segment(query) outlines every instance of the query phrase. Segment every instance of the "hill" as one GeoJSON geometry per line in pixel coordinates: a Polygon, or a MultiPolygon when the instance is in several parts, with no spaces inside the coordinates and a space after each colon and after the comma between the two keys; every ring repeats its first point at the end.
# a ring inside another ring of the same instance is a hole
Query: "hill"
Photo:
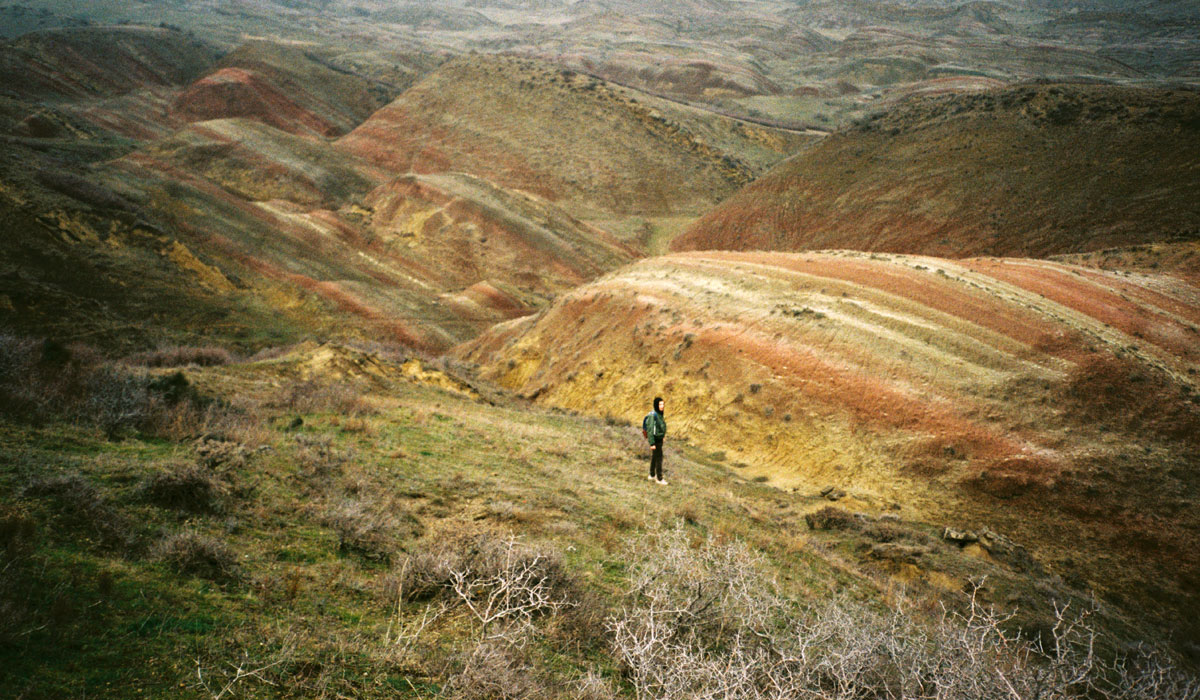
{"type": "Polygon", "coordinates": [[[1194,641],[1200,633],[1182,612],[1195,606],[1200,561],[1189,555],[1197,543],[1196,439],[1200,432],[1197,286],[1171,276],[1105,272],[1050,262],[998,259],[949,260],[841,252],[786,254],[708,252],[646,260],[578,288],[535,317],[508,322],[454,352],[459,358],[481,364],[484,376],[539,402],[598,416],[636,414],[656,393],[668,398],[671,433],[725,454],[741,472],[808,495],[826,486],[845,491],[852,508],[945,522],[961,529],[1001,528],[1062,577],[1095,589],[1114,605],[1146,615],[1194,641]]]}
{"type": "Polygon", "coordinates": [[[235,117],[253,118],[288,132],[318,137],[339,136],[351,130],[397,94],[399,89],[382,82],[373,80],[340,67],[308,47],[253,40],[221,58],[212,71],[191,85],[176,97],[170,108],[173,117],[183,123],[235,117]]]}
{"type": "MultiPolygon", "coordinates": [[[[76,419],[36,375],[0,374],[0,549],[6,573],[0,582],[0,679],[26,696],[190,698],[229,691],[268,698],[333,694],[370,699],[401,696],[621,698],[665,694],[671,687],[763,689],[771,682],[812,694],[829,678],[827,666],[800,664],[788,652],[818,649],[866,657],[835,676],[857,691],[874,692],[896,676],[1024,687],[1043,666],[986,651],[1002,634],[1006,650],[1053,639],[1063,666],[1116,689],[1139,682],[1165,700],[1184,700],[1188,681],[1161,652],[1135,658],[1160,665],[1150,680],[1131,670],[1105,678],[1114,648],[1146,637],[1148,627],[1107,607],[1084,619],[1076,634],[1055,636],[1055,605],[1086,606],[1086,592],[1038,569],[1038,563],[999,534],[966,549],[942,537],[940,523],[852,514],[815,495],[783,492],[731,473],[718,456],[673,441],[666,487],[646,481],[641,437],[633,427],[532,407],[415,357],[309,342],[226,365],[150,370],[95,364],[82,349],[53,351],[85,389],[69,396],[83,406],[111,385],[150,391],[138,414],[93,409],[76,419]],[[8,409],[32,392],[42,419],[36,426],[8,409]],[[672,636],[670,647],[637,643],[650,632],[672,636]],[[1021,616],[1003,621],[982,612],[990,604],[1021,616]],[[983,576],[988,584],[970,596],[960,590],[983,576]],[[865,653],[896,644],[904,653],[865,653]]],[[[0,367],[36,368],[46,351],[37,345],[0,335],[0,367]]]]}
{"type": "MultiPolygon", "coordinates": [[[[15,331],[126,349],[202,338],[246,350],[311,337],[374,338],[438,351],[467,339],[497,321],[533,311],[562,291],[633,259],[634,252],[601,231],[577,221],[551,203],[465,176],[412,176],[399,179],[324,142],[290,134],[248,118],[199,122],[103,164],[71,163],[59,151],[41,152],[19,144],[0,159],[0,213],[20,235],[0,240],[5,256],[0,292],[0,323],[15,331]]],[[[57,149],[73,148],[69,139],[59,139],[57,149]]]]}
{"type": "Polygon", "coordinates": [[[781,165],[711,211],[672,244],[676,250],[721,248],[791,250],[835,248],[957,256],[986,255],[1040,256],[1195,237],[1200,233],[1200,206],[1193,194],[1200,185],[1194,165],[1200,157],[1200,94],[1187,90],[1163,90],[1081,85],[1024,85],[968,95],[945,95],[910,101],[838,133],[781,165]]]}
{"type": "Polygon", "coordinates": [[[270,307],[291,306],[309,296],[332,309],[310,314],[303,327],[336,328],[405,343],[434,351],[465,339],[496,321],[531,311],[553,294],[630,260],[634,252],[564,214],[552,204],[463,177],[392,179],[377,168],[327,144],[291,135],[251,120],[237,119],[198,123],[175,137],[148,146],[113,163],[103,174],[112,187],[134,190],[163,230],[174,232],[189,248],[211,257],[226,276],[237,278],[270,307]]]}
{"type": "Polygon", "coordinates": [[[675,115],[644,105],[639,97],[598,80],[531,59],[497,56],[472,56],[450,61],[339,141],[338,147],[397,173],[467,172],[507,188],[529,192],[557,203],[581,219],[613,214],[668,215],[697,214],[750,180],[755,170],[742,160],[739,146],[753,153],[768,149],[781,159],[797,141],[774,130],[706,113],[698,115],[682,106],[679,111],[735,136],[735,145],[717,145],[675,115]]]}
{"type": "Polygon", "coordinates": [[[45,142],[54,139],[92,143],[110,137],[142,139],[165,135],[176,125],[167,114],[170,103],[182,88],[207,71],[218,59],[217,49],[192,36],[172,29],[131,26],[93,26],[52,29],[34,32],[0,43],[0,101],[3,105],[0,128],[4,133],[45,142]]]}
{"type": "Polygon", "coordinates": [[[119,95],[141,88],[183,85],[194,80],[215,61],[215,50],[194,38],[174,30],[142,27],[77,27],[33,32],[0,44],[0,80],[7,95],[27,99],[52,100],[119,95]]]}

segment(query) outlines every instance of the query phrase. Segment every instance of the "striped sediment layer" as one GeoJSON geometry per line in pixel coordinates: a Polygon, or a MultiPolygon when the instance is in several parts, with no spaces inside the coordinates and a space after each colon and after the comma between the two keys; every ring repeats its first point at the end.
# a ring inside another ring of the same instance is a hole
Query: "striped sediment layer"
{"type": "Polygon", "coordinates": [[[641,261],[573,291],[535,318],[511,321],[456,351],[460,356],[483,365],[485,376],[540,401],[588,413],[637,420],[650,396],[667,396],[672,434],[724,452],[744,474],[805,491],[834,483],[865,509],[895,509],[938,522],[999,526],[1036,548],[1039,556],[1102,590],[1193,605],[1198,567],[1196,448],[1200,429],[1200,287],[1177,277],[1103,271],[1047,261],[986,258],[955,261],[926,257],[838,252],[800,254],[707,252],[641,261]]]}

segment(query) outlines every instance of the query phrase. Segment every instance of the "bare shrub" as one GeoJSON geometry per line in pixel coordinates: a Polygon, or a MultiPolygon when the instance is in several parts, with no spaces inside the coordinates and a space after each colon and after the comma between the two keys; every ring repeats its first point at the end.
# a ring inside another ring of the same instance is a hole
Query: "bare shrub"
{"type": "Polygon", "coordinates": [[[570,697],[576,700],[616,700],[618,694],[611,683],[590,669],[585,675],[574,683],[570,692],[570,697]]]}
{"type": "Polygon", "coordinates": [[[464,700],[533,700],[539,698],[548,698],[549,694],[529,660],[514,647],[499,640],[481,640],[460,657],[458,670],[448,680],[445,688],[449,697],[464,700]]]}
{"type": "Polygon", "coordinates": [[[21,420],[36,423],[55,418],[98,426],[110,439],[140,432],[176,439],[193,436],[218,423],[243,424],[247,419],[220,403],[201,395],[181,372],[158,376],[132,371],[128,366],[108,363],[92,349],[81,345],[66,346],[50,340],[39,341],[0,334],[0,412],[21,420]]]}
{"type": "Polygon", "coordinates": [[[813,530],[858,530],[858,523],[851,513],[843,509],[827,506],[819,510],[805,515],[805,520],[809,528],[813,530]]]}
{"type": "Polygon", "coordinates": [[[139,490],[145,500],[163,507],[192,512],[210,512],[220,510],[222,500],[229,492],[229,485],[216,476],[209,467],[191,462],[173,462],[164,466],[143,481],[139,490]]]}
{"type": "Polygon", "coordinates": [[[193,444],[199,464],[208,469],[222,473],[227,473],[244,468],[251,456],[251,452],[245,445],[238,441],[226,439],[218,435],[202,435],[193,444]]]}
{"type": "Polygon", "coordinates": [[[220,366],[237,362],[238,358],[227,349],[213,346],[196,347],[188,346],[168,346],[145,352],[135,354],[125,358],[126,364],[155,368],[197,366],[201,367],[220,366]]]}
{"type": "Polygon", "coordinates": [[[502,538],[482,534],[463,538],[409,557],[400,565],[401,577],[395,585],[410,599],[420,599],[442,594],[465,606],[478,623],[482,638],[512,638],[529,630],[536,617],[553,614],[573,605],[573,586],[559,558],[553,553],[526,545],[514,536],[502,538]]]}
{"type": "Polygon", "coordinates": [[[198,657],[194,659],[196,679],[192,687],[215,700],[238,696],[238,690],[249,691],[247,697],[254,697],[255,693],[251,689],[256,686],[269,685],[274,686],[279,685],[280,675],[277,669],[280,665],[288,666],[295,663],[298,640],[295,635],[288,635],[278,647],[264,654],[261,641],[253,652],[243,651],[237,661],[213,662],[207,665],[198,657]]]}
{"type": "Polygon", "coordinates": [[[1046,638],[1030,639],[1008,625],[1012,618],[980,603],[975,593],[967,597],[961,610],[948,610],[931,622],[909,613],[902,604],[893,609],[880,609],[846,599],[831,599],[796,610],[785,604],[742,546],[719,547],[710,540],[691,550],[679,530],[639,543],[641,555],[634,559],[633,585],[624,606],[608,620],[615,655],[638,698],[814,698],[829,699],[888,698],[922,700],[993,699],[1188,698],[1200,690],[1195,679],[1178,671],[1164,654],[1147,649],[1106,662],[1097,652],[1097,633],[1087,612],[1060,606],[1046,638]],[[724,621],[720,628],[704,623],[704,619],[724,621]],[[721,613],[731,608],[744,610],[739,616],[721,613]]]}
{"type": "Polygon", "coordinates": [[[309,435],[299,435],[295,438],[298,448],[295,453],[297,463],[300,473],[307,478],[319,478],[324,479],[341,473],[343,466],[353,458],[353,452],[338,449],[333,446],[332,438],[326,435],[315,436],[309,435]]]}
{"type": "Polygon", "coordinates": [[[606,620],[612,615],[612,606],[606,596],[590,588],[575,585],[571,590],[569,598],[571,603],[556,615],[547,636],[557,644],[572,647],[581,652],[606,650],[609,640],[605,627],[606,620]]]}
{"type": "Polygon", "coordinates": [[[359,500],[344,499],[324,509],[322,523],[336,532],[339,538],[339,546],[344,551],[356,553],[371,559],[389,560],[403,542],[422,535],[423,527],[418,519],[410,513],[400,511],[394,506],[359,500]]]}
{"type": "Polygon", "coordinates": [[[281,403],[284,408],[302,414],[329,412],[356,417],[373,414],[377,412],[364,398],[362,390],[347,382],[324,383],[311,380],[293,382],[285,387],[281,403]]]}
{"type": "Polygon", "coordinates": [[[144,379],[102,365],[89,378],[86,389],[86,397],[81,406],[81,412],[92,420],[110,437],[116,437],[133,432],[146,423],[151,413],[151,394],[147,383],[144,379]]]}
{"type": "Polygon", "coordinates": [[[169,535],[158,542],[153,549],[154,556],[181,572],[218,582],[226,582],[236,579],[239,574],[236,556],[225,543],[212,537],[190,530],[186,530],[169,535]]]}

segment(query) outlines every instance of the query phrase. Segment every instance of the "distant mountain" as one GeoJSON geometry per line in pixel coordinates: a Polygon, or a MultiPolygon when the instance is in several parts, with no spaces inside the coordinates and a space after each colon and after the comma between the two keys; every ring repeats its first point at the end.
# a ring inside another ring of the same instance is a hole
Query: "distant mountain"
{"type": "Polygon", "coordinates": [[[715,208],[673,242],[674,249],[805,250],[836,248],[960,256],[977,254],[1040,256],[1200,236],[1200,171],[1200,96],[1197,92],[1081,85],[1025,85],[973,94],[914,99],[841,132],[779,166],[715,208]]]}
{"type": "MultiPolygon", "coordinates": [[[[631,260],[637,254],[605,232],[577,221],[552,203],[466,175],[402,176],[334,147],[323,135],[349,129],[389,96],[391,85],[375,76],[388,74],[381,54],[355,54],[255,41],[216,61],[215,53],[175,30],[94,27],[32,36],[4,47],[0,60],[28,77],[0,99],[0,218],[9,234],[0,238],[0,325],[12,331],[89,341],[105,347],[136,347],[191,338],[252,347],[311,337],[369,337],[436,351],[467,339],[494,323],[544,306],[553,296],[631,260]],[[103,55],[131,62],[123,72],[104,73],[103,55]]],[[[417,72],[441,60],[397,54],[398,65],[417,72]]]]}

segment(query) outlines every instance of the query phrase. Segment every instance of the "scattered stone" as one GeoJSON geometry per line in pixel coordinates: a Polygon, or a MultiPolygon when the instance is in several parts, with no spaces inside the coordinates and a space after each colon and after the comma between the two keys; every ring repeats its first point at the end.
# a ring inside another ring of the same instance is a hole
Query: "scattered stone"
{"type": "Polygon", "coordinates": [[[845,491],[836,488],[829,492],[830,493],[823,494],[826,499],[830,501],[837,501],[843,498],[847,495],[845,491]]]}
{"type": "Polygon", "coordinates": [[[980,538],[976,533],[968,530],[957,530],[946,526],[941,537],[945,540],[958,545],[961,547],[971,543],[978,542],[980,538]]]}
{"type": "Polygon", "coordinates": [[[829,485],[820,490],[819,495],[823,497],[827,496],[829,494],[835,490],[835,486],[829,485]]]}
{"type": "Polygon", "coordinates": [[[901,523],[901,518],[897,515],[893,513],[885,513],[880,515],[878,519],[882,522],[895,523],[901,523]]]}

